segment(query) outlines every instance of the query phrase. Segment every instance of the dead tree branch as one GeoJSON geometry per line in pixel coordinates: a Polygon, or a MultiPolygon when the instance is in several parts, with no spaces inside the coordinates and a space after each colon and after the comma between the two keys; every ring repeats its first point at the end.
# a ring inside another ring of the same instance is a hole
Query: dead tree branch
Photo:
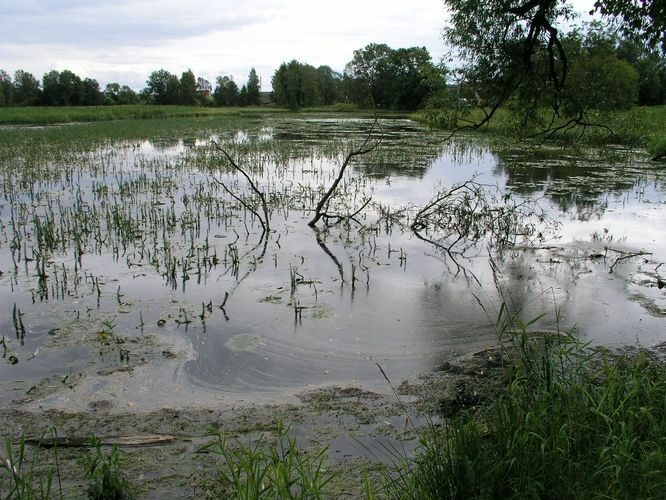
{"type": "Polygon", "coordinates": [[[371,143],[373,131],[378,127],[378,119],[375,118],[372,126],[368,132],[364,141],[360,147],[351,151],[344,160],[341,166],[336,179],[324,195],[319,201],[315,209],[315,215],[308,223],[309,227],[314,227],[325,214],[324,209],[336,190],[344,175],[346,168],[354,157],[364,155],[374,150],[380,143],[381,139],[371,143]]]}
{"type": "Polygon", "coordinates": [[[625,252],[620,250],[614,249],[608,249],[621,254],[619,257],[617,257],[610,267],[609,270],[609,274],[612,274],[617,264],[624,260],[630,259],[634,257],[639,257],[648,255],[652,255],[651,253],[642,251],[638,252],[625,252]]]}
{"type": "Polygon", "coordinates": [[[266,199],[264,193],[259,189],[250,176],[246,173],[244,169],[239,166],[225,149],[220,146],[217,142],[212,142],[213,146],[224,155],[227,160],[235,170],[243,175],[249,184],[253,192],[259,197],[263,212],[263,218],[243,200],[231,192],[225,184],[217,179],[215,179],[231,196],[242,204],[246,208],[252,212],[259,220],[265,233],[270,233],[270,218],[266,199]]]}

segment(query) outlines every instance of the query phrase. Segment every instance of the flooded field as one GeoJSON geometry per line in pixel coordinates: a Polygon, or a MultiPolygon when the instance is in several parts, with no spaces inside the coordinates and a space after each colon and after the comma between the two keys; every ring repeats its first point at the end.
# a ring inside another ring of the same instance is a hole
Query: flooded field
{"type": "Polygon", "coordinates": [[[191,122],[179,128],[153,124],[140,131],[121,131],[118,124],[75,125],[64,127],[5,129],[0,160],[0,252],[1,402],[31,398],[45,405],[90,408],[91,401],[151,408],[167,402],[188,405],[204,402],[276,399],[308,386],[359,384],[378,390],[387,386],[377,364],[396,381],[432,371],[453,357],[494,343],[496,314],[503,299],[528,320],[544,314],[536,327],[550,331],[575,328],[580,339],[602,344],[653,344],[665,340],[666,302],[666,212],[666,171],[642,153],[612,149],[580,150],[493,144],[480,137],[458,136],[451,140],[408,120],[382,120],[371,136],[372,152],[354,157],[316,228],[308,226],[318,201],[333,183],[347,154],[364,143],[373,120],[349,119],[257,117],[191,122]],[[267,218],[249,180],[266,196],[267,218]],[[243,172],[236,170],[218,147],[226,151],[243,172]]]}

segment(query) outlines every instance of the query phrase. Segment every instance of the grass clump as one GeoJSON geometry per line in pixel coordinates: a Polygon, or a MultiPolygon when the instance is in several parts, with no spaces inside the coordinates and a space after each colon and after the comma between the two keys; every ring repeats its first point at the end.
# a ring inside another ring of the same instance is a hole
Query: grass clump
{"type": "MultiPolygon", "coordinates": [[[[11,440],[6,436],[5,441],[5,456],[0,456],[0,489],[4,498],[9,499],[26,499],[26,500],[51,498],[56,496],[54,483],[57,479],[59,496],[62,499],[62,492],[59,472],[57,446],[54,450],[55,464],[37,464],[34,459],[29,461],[25,438],[21,437],[16,447],[13,446],[11,440]],[[1,486],[7,484],[6,488],[1,486]]],[[[55,438],[55,430],[52,434],[55,438]]]]}
{"type": "Polygon", "coordinates": [[[221,456],[224,463],[219,472],[220,494],[225,498],[258,498],[307,499],[327,498],[326,488],[335,476],[325,468],[327,448],[314,452],[306,452],[297,447],[296,440],[288,435],[289,428],[278,423],[275,442],[270,442],[262,435],[258,440],[247,444],[238,439],[229,442],[226,436],[216,429],[211,431],[212,441],[201,450],[221,456]]]}
{"type": "Polygon", "coordinates": [[[92,453],[81,457],[81,461],[85,468],[85,475],[88,480],[88,484],[86,492],[87,496],[90,500],[129,500],[133,498],[131,488],[131,484],[122,472],[120,452],[114,444],[109,454],[102,453],[101,443],[97,440],[93,440],[93,445],[94,449],[92,453]]]}
{"type": "Polygon", "coordinates": [[[615,356],[583,345],[571,335],[535,335],[528,333],[526,325],[513,321],[513,328],[502,331],[510,340],[510,348],[505,351],[506,386],[494,403],[473,415],[461,415],[439,428],[432,427],[421,436],[421,449],[414,461],[404,464],[399,472],[388,477],[387,490],[392,498],[662,498],[666,487],[666,368],[650,354],[638,349],[615,356]]]}
{"type": "Polygon", "coordinates": [[[666,159],[666,132],[662,135],[655,135],[650,141],[647,148],[654,160],[661,160],[666,159]]]}

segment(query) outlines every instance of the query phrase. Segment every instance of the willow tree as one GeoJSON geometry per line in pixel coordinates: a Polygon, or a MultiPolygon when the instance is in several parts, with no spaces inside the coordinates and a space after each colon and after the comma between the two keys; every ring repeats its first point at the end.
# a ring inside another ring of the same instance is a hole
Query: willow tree
{"type": "MultiPolygon", "coordinates": [[[[579,61],[575,63],[567,46],[565,33],[562,27],[576,18],[571,2],[564,0],[444,0],[452,17],[444,30],[444,37],[462,64],[458,74],[460,83],[455,94],[449,93],[439,105],[446,110],[439,113],[438,119],[449,125],[458,126],[461,119],[466,121],[464,127],[478,128],[488,123],[502,107],[516,110],[526,124],[541,120],[546,130],[551,130],[557,119],[560,126],[586,125],[586,108],[576,104],[586,101],[574,96],[586,90],[573,75],[580,76],[582,70],[579,61]],[[549,118],[544,122],[543,110],[550,110],[549,118]],[[469,113],[474,107],[478,114],[469,113]]],[[[664,0],[598,0],[592,10],[620,30],[627,38],[639,40],[655,51],[666,51],[666,6],[664,0]]],[[[624,69],[612,60],[613,70],[621,77],[624,69]]]]}

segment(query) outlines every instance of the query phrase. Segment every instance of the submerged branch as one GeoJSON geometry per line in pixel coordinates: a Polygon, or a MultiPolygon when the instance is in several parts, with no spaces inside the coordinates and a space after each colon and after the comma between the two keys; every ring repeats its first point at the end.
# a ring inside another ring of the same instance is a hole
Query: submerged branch
{"type": "Polygon", "coordinates": [[[621,254],[619,257],[617,257],[609,269],[609,274],[613,272],[618,263],[625,260],[635,257],[639,257],[649,255],[653,255],[649,252],[642,251],[638,252],[625,252],[620,250],[608,249],[621,254]]]}
{"type": "Polygon", "coordinates": [[[335,265],[337,267],[340,278],[343,283],[345,283],[343,266],[337,258],[328,247],[325,242],[320,229],[316,226],[311,226],[315,234],[316,239],[317,243],[324,252],[332,261],[335,265]]]}

